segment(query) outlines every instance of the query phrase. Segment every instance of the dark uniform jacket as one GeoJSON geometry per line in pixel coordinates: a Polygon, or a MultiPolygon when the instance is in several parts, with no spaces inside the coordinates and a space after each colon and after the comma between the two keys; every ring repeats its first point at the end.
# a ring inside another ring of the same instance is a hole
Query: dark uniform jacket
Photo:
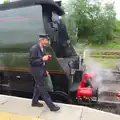
{"type": "Polygon", "coordinates": [[[31,69],[31,71],[34,75],[37,74],[35,75],[40,74],[38,75],[43,76],[45,74],[46,70],[44,63],[45,63],[42,59],[42,58],[45,54],[45,50],[43,53],[42,51],[39,44],[36,44],[32,46],[29,53],[29,62],[31,69]]]}

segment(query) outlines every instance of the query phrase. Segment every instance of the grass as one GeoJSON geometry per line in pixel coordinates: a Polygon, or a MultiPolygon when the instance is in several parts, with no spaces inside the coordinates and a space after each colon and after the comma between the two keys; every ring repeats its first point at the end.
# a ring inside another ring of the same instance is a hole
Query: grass
{"type": "MultiPolygon", "coordinates": [[[[116,69],[116,65],[118,64],[116,64],[118,60],[116,59],[108,59],[94,58],[89,57],[85,60],[85,64],[86,62],[87,64],[92,62],[92,64],[95,63],[95,67],[97,62],[98,66],[97,64],[98,68],[100,65],[102,68],[109,69],[116,69]]],[[[94,65],[93,66],[94,68],[94,65]]]]}
{"type": "Polygon", "coordinates": [[[109,59],[97,58],[91,57],[87,57],[84,62],[88,64],[88,63],[91,64],[92,62],[94,68],[94,62],[96,67],[96,63],[103,68],[108,69],[116,69],[116,64],[117,66],[118,59],[109,59]]]}
{"type": "Polygon", "coordinates": [[[89,48],[100,49],[120,49],[120,39],[114,39],[114,40],[109,42],[108,44],[100,45],[89,45],[89,48]]]}
{"type": "Polygon", "coordinates": [[[103,66],[105,68],[110,68],[115,69],[116,67],[117,60],[115,59],[103,59],[95,58],[96,62],[97,62],[103,66]]]}

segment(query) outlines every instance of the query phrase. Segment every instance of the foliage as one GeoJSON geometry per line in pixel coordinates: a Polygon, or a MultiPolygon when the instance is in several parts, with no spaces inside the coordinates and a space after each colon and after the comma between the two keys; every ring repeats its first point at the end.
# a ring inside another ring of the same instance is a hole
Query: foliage
{"type": "Polygon", "coordinates": [[[9,3],[9,0],[4,0],[4,4],[9,3]]]}
{"type": "Polygon", "coordinates": [[[103,44],[107,43],[114,38],[114,34],[113,34],[116,27],[115,20],[116,22],[116,17],[115,19],[116,14],[114,10],[114,6],[113,3],[107,3],[103,5],[102,2],[100,2],[97,0],[94,2],[89,1],[91,0],[70,0],[72,1],[67,4],[68,5],[64,5],[65,11],[69,13],[64,18],[64,19],[67,25],[69,34],[73,41],[74,40],[76,39],[79,40],[82,38],[87,38],[87,41],[85,41],[86,43],[99,44],[103,44]]]}
{"type": "Polygon", "coordinates": [[[120,21],[118,20],[116,20],[116,24],[114,25],[116,25],[114,31],[119,32],[120,32],[120,21]]]}

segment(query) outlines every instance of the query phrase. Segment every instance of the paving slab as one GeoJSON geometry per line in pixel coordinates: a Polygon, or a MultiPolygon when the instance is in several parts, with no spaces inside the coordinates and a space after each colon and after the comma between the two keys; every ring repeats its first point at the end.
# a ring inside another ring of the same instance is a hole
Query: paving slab
{"type": "Polygon", "coordinates": [[[5,112],[0,112],[0,119],[3,120],[10,120],[11,114],[8,113],[8,114],[5,112]]]}
{"type": "MultiPolygon", "coordinates": [[[[4,104],[0,105],[0,111],[4,111],[16,114],[25,115],[27,115],[35,117],[39,117],[41,114],[46,108],[46,107],[39,108],[37,107],[31,107],[31,100],[27,99],[20,98],[14,97],[10,97],[10,95],[8,100],[7,98],[8,101],[3,105],[4,104]]],[[[0,100],[2,98],[6,98],[6,96],[0,96],[0,100]]]]}
{"type": "Polygon", "coordinates": [[[8,99],[12,99],[8,96],[2,96],[1,94],[0,99],[0,105],[4,104],[10,100],[8,99]]]}
{"type": "Polygon", "coordinates": [[[41,119],[48,120],[80,120],[81,113],[83,108],[80,106],[70,105],[62,104],[58,104],[56,105],[60,106],[61,110],[60,108],[60,111],[56,112],[48,112],[47,110],[42,113],[40,117],[41,119]]]}
{"type": "Polygon", "coordinates": [[[0,112],[0,119],[3,120],[42,120],[38,118],[28,117],[30,116],[25,116],[14,114],[9,113],[5,112],[0,112]]]}

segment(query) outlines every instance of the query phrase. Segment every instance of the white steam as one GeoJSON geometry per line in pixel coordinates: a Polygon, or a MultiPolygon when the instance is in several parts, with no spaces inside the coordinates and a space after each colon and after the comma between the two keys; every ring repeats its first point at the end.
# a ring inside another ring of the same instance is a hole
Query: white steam
{"type": "MultiPolygon", "coordinates": [[[[92,79],[92,86],[93,84],[94,88],[98,88],[99,90],[99,94],[105,91],[108,91],[110,89],[108,85],[104,83],[107,82],[108,82],[109,79],[109,83],[114,80],[114,76],[111,70],[109,69],[104,69],[102,65],[97,62],[96,61],[94,58],[90,58],[90,56],[88,55],[86,56],[89,56],[85,62],[86,66],[86,71],[90,73],[93,72],[91,73],[95,73],[95,77],[93,81],[92,79]]],[[[88,51],[87,54],[89,54],[88,51]]]]}

